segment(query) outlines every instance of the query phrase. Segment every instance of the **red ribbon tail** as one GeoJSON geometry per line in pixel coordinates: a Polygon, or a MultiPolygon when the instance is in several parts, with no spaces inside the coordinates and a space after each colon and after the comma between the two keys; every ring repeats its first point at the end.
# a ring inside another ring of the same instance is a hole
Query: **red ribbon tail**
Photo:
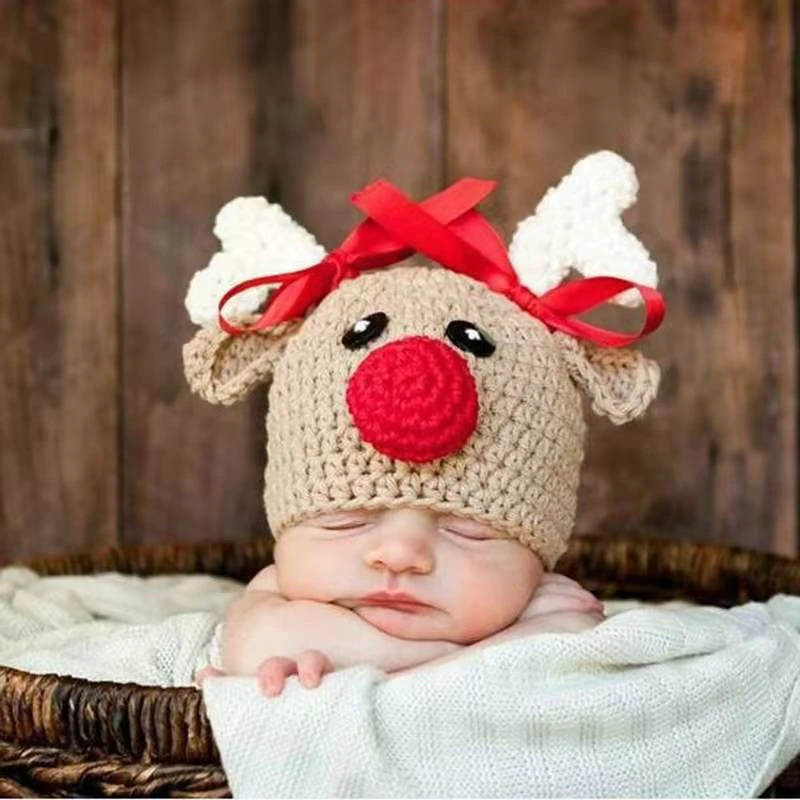
{"type": "Polygon", "coordinates": [[[298,271],[258,277],[239,283],[226,292],[221,298],[218,305],[218,323],[220,328],[231,335],[235,335],[262,330],[289,319],[302,317],[307,309],[321,298],[330,288],[333,276],[333,268],[324,261],[316,265],[298,271]],[[222,314],[223,307],[232,297],[244,291],[263,285],[275,285],[280,286],[269,299],[268,306],[262,315],[253,324],[246,326],[237,326],[227,321],[222,314]]]}
{"type": "Polygon", "coordinates": [[[604,347],[622,347],[634,343],[659,327],[665,315],[665,305],[663,297],[657,290],[625,279],[607,276],[597,276],[563,284],[551,290],[540,298],[543,321],[555,328],[571,335],[586,339],[604,347]],[[638,289],[645,302],[645,320],[640,331],[634,334],[624,334],[594,326],[580,320],[572,319],[570,315],[586,312],[630,288],[638,289]]]}

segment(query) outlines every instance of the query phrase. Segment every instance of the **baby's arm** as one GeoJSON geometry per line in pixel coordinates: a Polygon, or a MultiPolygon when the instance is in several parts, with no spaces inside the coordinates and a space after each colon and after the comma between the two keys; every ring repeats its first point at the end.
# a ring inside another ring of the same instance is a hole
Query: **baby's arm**
{"type": "Polygon", "coordinates": [[[551,616],[551,624],[559,625],[558,621],[552,624],[553,615],[571,613],[597,615],[599,621],[604,620],[604,604],[576,581],[564,575],[550,572],[544,574],[527,606],[520,615],[519,620],[530,619],[534,617],[551,616]]]}
{"type": "Polygon", "coordinates": [[[594,628],[605,619],[602,602],[572,579],[557,573],[546,573],[534,593],[528,605],[513,624],[504,629],[457,652],[449,653],[422,664],[395,671],[392,677],[448,662],[464,654],[514,639],[523,638],[543,633],[577,633],[594,628]]]}
{"type": "Polygon", "coordinates": [[[318,650],[332,662],[334,670],[369,662],[384,671],[404,669],[461,649],[461,645],[445,641],[421,641],[398,639],[379,630],[348,609],[328,603],[306,600],[288,600],[279,594],[273,565],[251,582],[244,593],[231,603],[226,613],[222,630],[222,648],[223,668],[226,673],[236,675],[256,675],[259,667],[266,659],[281,657],[296,660],[302,653],[311,649],[318,650]]]}

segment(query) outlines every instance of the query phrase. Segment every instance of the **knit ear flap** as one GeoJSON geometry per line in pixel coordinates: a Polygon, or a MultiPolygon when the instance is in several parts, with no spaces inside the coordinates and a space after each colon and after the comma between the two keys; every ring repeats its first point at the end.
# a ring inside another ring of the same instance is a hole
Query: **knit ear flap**
{"type": "Polygon", "coordinates": [[[559,346],[570,376],[578,387],[591,401],[592,410],[599,415],[608,417],[614,424],[621,425],[642,415],[655,397],[659,386],[661,372],[657,363],[635,350],[599,347],[590,342],[576,339],[556,331],[553,336],[559,346]]]}
{"type": "MultiPolygon", "coordinates": [[[[232,336],[218,328],[206,327],[199,329],[192,340],[183,346],[184,371],[191,390],[212,404],[230,405],[240,401],[258,384],[271,382],[275,366],[282,355],[287,344],[302,325],[302,320],[291,320],[269,329],[232,336]]],[[[243,320],[248,324],[258,318],[254,316],[243,320]]]]}

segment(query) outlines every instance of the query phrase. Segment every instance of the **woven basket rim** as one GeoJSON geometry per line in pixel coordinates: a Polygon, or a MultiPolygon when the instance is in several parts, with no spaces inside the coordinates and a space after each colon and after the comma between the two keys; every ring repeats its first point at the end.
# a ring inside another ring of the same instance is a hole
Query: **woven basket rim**
{"type": "MultiPolygon", "coordinates": [[[[53,747],[156,764],[219,766],[219,756],[198,688],[190,687],[152,687],[47,674],[34,674],[0,666],[0,740],[35,747],[53,747]]],[[[569,575],[602,597],[622,597],[627,589],[662,590],[664,598],[689,594],[701,603],[705,597],[719,605],[764,600],[778,593],[800,593],[800,560],[732,545],[600,532],[594,535],[575,535],[555,570],[569,575]]],[[[242,542],[198,543],[170,545],[107,546],[79,555],[45,555],[15,563],[48,574],[84,574],[108,569],[153,574],[169,572],[206,572],[210,574],[250,576],[272,560],[272,538],[242,542]]]]}
{"type": "MultiPolygon", "coordinates": [[[[49,569],[58,568],[65,564],[75,567],[73,574],[79,574],[82,569],[106,565],[117,560],[124,564],[133,560],[146,560],[154,564],[175,559],[175,567],[182,570],[179,556],[192,556],[194,561],[208,561],[208,553],[229,555],[237,551],[252,556],[257,554],[271,557],[274,540],[270,536],[243,541],[157,543],[130,545],[105,545],[77,553],[66,553],[62,551],[46,552],[28,558],[11,561],[0,566],[24,566],[47,575],[49,569]]],[[[644,545],[647,549],[686,551],[756,557],[778,564],[793,564],[800,561],[800,557],[791,557],[734,544],[692,540],[688,538],[674,539],[652,532],[639,534],[603,531],[593,534],[575,534],[570,538],[568,550],[554,568],[557,572],[564,560],[576,546],[608,544],[623,544],[637,549],[644,545]]]]}

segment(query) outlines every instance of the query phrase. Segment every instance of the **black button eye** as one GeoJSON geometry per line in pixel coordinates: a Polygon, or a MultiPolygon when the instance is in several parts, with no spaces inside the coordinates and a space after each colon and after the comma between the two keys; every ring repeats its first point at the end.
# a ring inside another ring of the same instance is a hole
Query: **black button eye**
{"type": "Polygon", "coordinates": [[[446,336],[457,347],[478,357],[489,357],[495,352],[496,346],[491,337],[471,322],[460,320],[456,320],[449,323],[446,330],[446,336]]]}
{"type": "Polygon", "coordinates": [[[362,318],[352,325],[344,334],[341,340],[343,345],[350,350],[355,350],[360,348],[381,335],[388,325],[389,320],[387,315],[382,312],[377,312],[362,318]]]}

